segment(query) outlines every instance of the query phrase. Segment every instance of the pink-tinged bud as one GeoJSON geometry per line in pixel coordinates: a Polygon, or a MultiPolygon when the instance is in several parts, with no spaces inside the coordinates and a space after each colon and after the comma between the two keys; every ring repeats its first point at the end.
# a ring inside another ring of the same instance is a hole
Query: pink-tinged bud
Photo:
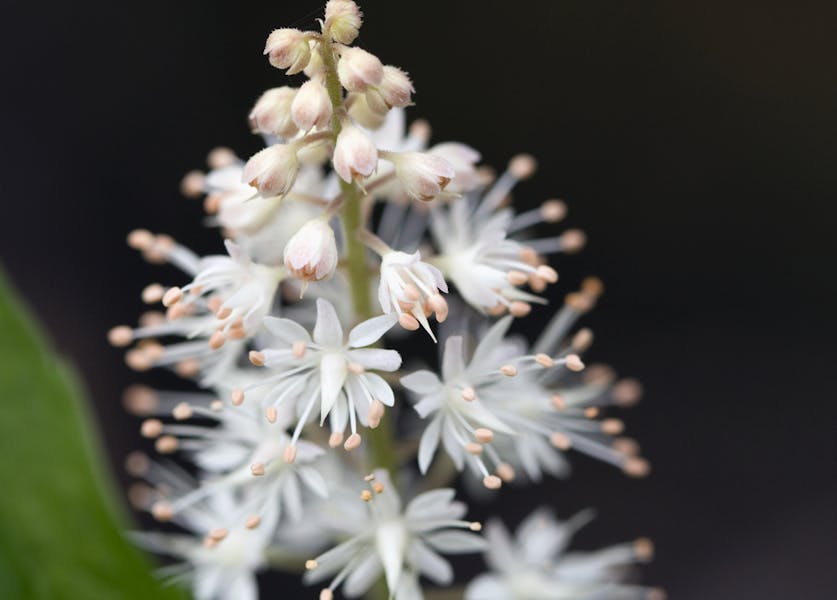
{"type": "Polygon", "coordinates": [[[254,133],[273,134],[286,139],[293,137],[297,132],[297,126],[291,118],[291,107],[298,90],[294,88],[285,86],[268,90],[258,99],[249,116],[250,125],[254,133]]]}
{"type": "Polygon", "coordinates": [[[384,122],[386,118],[387,112],[378,112],[372,109],[367,100],[367,94],[361,93],[355,93],[349,95],[347,103],[349,107],[348,112],[352,120],[366,128],[372,130],[378,129],[384,122]]]}
{"type": "Polygon", "coordinates": [[[371,175],[377,167],[378,156],[377,149],[368,136],[355,126],[347,123],[343,128],[338,136],[333,156],[333,166],[340,178],[347,182],[352,182],[355,178],[367,177],[371,175]]]}
{"type": "Polygon", "coordinates": [[[394,107],[405,107],[411,104],[411,94],[415,91],[412,83],[407,74],[399,68],[392,66],[383,66],[384,77],[379,85],[366,91],[366,98],[370,108],[376,112],[383,113],[394,107]]]}
{"type": "Polygon", "coordinates": [[[343,50],[337,66],[339,79],[344,88],[351,92],[364,91],[370,86],[378,86],[382,82],[384,75],[383,65],[378,58],[361,48],[350,47],[343,50]]]}
{"type": "Polygon", "coordinates": [[[397,177],[408,195],[416,200],[429,201],[441,194],[456,174],[450,163],[440,156],[418,152],[394,153],[387,152],[381,156],[394,163],[397,177]]]}
{"type": "Polygon", "coordinates": [[[314,127],[326,127],[332,115],[332,105],[325,87],[318,80],[309,80],[302,85],[293,100],[291,107],[291,117],[298,128],[304,132],[308,132],[314,127]]]}
{"type": "Polygon", "coordinates": [[[448,188],[448,192],[460,193],[472,190],[480,184],[482,179],[475,165],[481,158],[480,153],[468,146],[457,142],[447,142],[436,145],[428,150],[429,154],[443,158],[450,164],[455,173],[454,180],[448,188]]]}
{"type": "Polygon", "coordinates": [[[334,233],[330,225],[321,218],[315,218],[305,223],[290,239],[284,249],[284,263],[286,267],[295,278],[307,281],[318,281],[329,278],[334,274],[338,260],[338,253],[334,233]]]}
{"type": "Polygon", "coordinates": [[[274,197],[287,193],[292,187],[298,171],[298,162],[296,154],[296,149],[293,145],[281,144],[276,144],[262,150],[251,157],[244,167],[242,181],[256,188],[262,197],[274,197]]]}
{"type": "Polygon", "coordinates": [[[274,30],[269,36],[265,46],[264,54],[268,55],[270,64],[279,69],[287,69],[287,74],[292,75],[301,71],[307,66],[311,56],[311,51],[307,35],[300,30],[288,28],[274,30]]]}
{"type": "Polygon", "coordinates": [[[325,27],[334,41],[344,44],[351,44],[356,38],[362,23],[362,14],[356,3],[350,0],[329,0],[326,5],[325,10],[325,27]]]}

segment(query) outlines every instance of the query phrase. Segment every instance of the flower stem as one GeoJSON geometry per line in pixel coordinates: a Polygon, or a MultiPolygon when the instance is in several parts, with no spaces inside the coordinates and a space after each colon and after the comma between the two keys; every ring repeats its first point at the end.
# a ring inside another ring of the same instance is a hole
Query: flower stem
{"type": "MultiPolygon", "coordinates": [[[[363,320],[370,318],[375,314],[371,296],[367,257],[367,251],[358,234],[365,226],[362,207],[363,193],[356,182],[347,183],[341,180],[340,185],[344,200],[341,213],[344,230],[344,238],[346,245],[346,261],[353,305],[356,319],[363,320]]],[[[394,475],[396,466],[392,429],[388,413],[385,413],[378,427],[368,431],[366,438],[368,446],[369,469],[384,468],[394,475]]],[[[339,134],[342,127],[340,117],[343,110],[343,95],[336,68],[335,53],[328,33],[324,31],[320,49],[325,71],[326,88],[334,109],[331,128],[335,137],[339,134]]]]}

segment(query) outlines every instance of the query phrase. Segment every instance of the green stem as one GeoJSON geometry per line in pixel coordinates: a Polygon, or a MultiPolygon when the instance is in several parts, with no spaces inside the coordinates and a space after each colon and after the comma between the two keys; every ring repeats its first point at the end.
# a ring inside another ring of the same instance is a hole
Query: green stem
{"type": "MultiPolygon", "coordinates": [[[[371,295],[366,248],[357,233],[364,228],[362,207],[363,193],[356,182],[347,183],[341,180],[340,185],[344,201],[341,212],[346,246],[346,262],[355,316],[358,321],[370,318],[375,314],[371,295]]],[[[369,469],[384,468],[394,474],[396,468],[392,426],[387,412],[378,427],[368,431],[366,438],[368,446],[369,469]]],[[[343,94],[337,73],[335,55],[328,33],[324,31],[320,47],[321,54],[325,68],[325,85],[333,106],[332,129],[335,136],[339,135],[342,126],[340,120],[343,102],[343,94]]]]}

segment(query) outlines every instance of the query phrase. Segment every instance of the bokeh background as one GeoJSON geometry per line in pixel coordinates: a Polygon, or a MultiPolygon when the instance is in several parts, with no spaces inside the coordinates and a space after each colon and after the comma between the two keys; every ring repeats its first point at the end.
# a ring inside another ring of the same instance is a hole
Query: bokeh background
{"type": "MultiPolygon", "coordinates": [[[[430,1],[415,3],[373,0],[362,3],[368,22],[358,43],[411,73],[417,90],[410,118],[430,118],[436,140],[461,139],[482,151],[485,163],[501,168],[512,154],[525,150],[540,158],[541,171],[517,190],[517,202],[534,205],[549,197],[565,197],[570,207],[569,224],[588,231],[587,251],[559,262],[555,301],[591,272],[605,280],[607,295],[586,322],[598,334],[592,356],[644,381],[647,397],[624,417],[655,467],[648,480],[636,481],[576,454],[572,479],[543,486],[543,498],[564,516],[593,505],[600,516],[578,539],[583,548],[648,535],[656,541],[658,556],[643,577],[681,599],[833,598],[837,591],[837,526],[834,278],[837,160],[837,5],[831,2],[752,2],[430,1]]],[[[133,320],[142,308],[138,293],[148,281],[179,282],[176,272],[149,266],[124,245],[125,233],[136,226],[167,232],[203,253],[219,251],[217,232],[200,229],[200,203],[179,197],[179,179],[217,145],[229,145],[245,157],[260,147],[244,120],[259,92],[284,80],[261,56],[265,36],[274,26],[311,26],[321,2],[183,1],[129,3],[6,0],[0,25],[2,262],[66,356],[79,367],[93,400],[117,478],[124,455],[141,444],[137,421],[122,411],[119,391],[135,378],[103,337],[109,326],[133,320]]],[[[514,524],[534,505],[528,492],[504,489],[498,507],[514,524]]],[[[288,579],[269,577],[268,584],[296,597],[288,579]]]]}

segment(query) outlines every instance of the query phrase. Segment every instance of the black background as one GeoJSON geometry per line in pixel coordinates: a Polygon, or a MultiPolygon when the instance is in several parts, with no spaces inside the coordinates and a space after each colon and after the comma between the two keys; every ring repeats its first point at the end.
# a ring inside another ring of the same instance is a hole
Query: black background
{"type": "MultiPolygon", "coordinates": [[[[586,548],[648,534],[658,545],[658,559],[644,571],[645,581],[665,587],[673,598],[831,598],[836,592],[835,450],[834,244],[837,141],[837,5],[830,2],[559,2],[365,2],[367,22],[358,43],[411,73],[418,91],[409,116],[430,118],[436,140],[459,139],[481,149],[486,163],[500,168],[514,152],[529,151],[542,161],[538,176],[518,188],[518,202],[534,204],[552,196],[568,199],[571,225],[586,229],[591,242],[584,254],[560,261],[556,299],[590,272],[603,277],[608,293],[587,322],[598,334],[593,356],[643,380],[647,398],[625,418],[655,467],[649,480],[631,481],[612,469],[574,455],[575,475],[567,482],[549,482],[542,495],[564,516],[591,504],[601,515],[578,540],[586,548]]],[[[124,233],[137,226],[170,233],[203,253],[219,251],[216,233],[199,229],[200,203],[179,198],[178,180],[215,145],[228,144],[245,156],[259,148],[243,119],[260,91],[284,81],[261,55],[265,37],[274,26],[313,26],[317,2],[6,2],[1,26],[2,262],[66,354],[80,367],[92,396],[116,470],[129,450],[140,444],[136,420],[122,413],[118,392],[133,376],[103,338],[110,325],[132,320],[142,307],[137,295],[146,282],[177,275],[145,265],[124,244],[124,233]]],[[[514,523],[533,506],[528,491],[504,490],[500,510],[514,523]]]]}

